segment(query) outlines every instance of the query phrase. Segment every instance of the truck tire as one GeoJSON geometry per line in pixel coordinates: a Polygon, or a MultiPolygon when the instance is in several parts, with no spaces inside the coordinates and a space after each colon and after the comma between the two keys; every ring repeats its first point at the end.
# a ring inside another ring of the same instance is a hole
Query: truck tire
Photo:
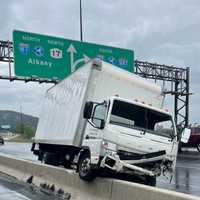
{"type": "Polygon", "coordinates": [[[156,186],[156,176],[147,176],[149,175],[145,176],[145,184],[151,186],[156,186]]]}
{"type": "Polygon", "coordinates": [[[59,160],[57,155],[53,153],[45,152],[43,158],[44,163],[47,164],[55,166],[59,166],[59,160]]]}
{"type": "Polygon", "coordinates": [[[197,149],[200,153],[200,141],[198,141],[197,145],[197,149]]]}
{"type": "Polygon", "coordinates": [[[64,161],[63,164],[64,168],[69,169],[73,168],[71,167],[72,163],[71,161],[70,161],[64,161]]]}
{"type": "Polygon", "coordinates": [[[80,158],[78,166],[78,170],[79,176],[81,179],[89,182],[93,180],[95,177],[94,172],[91,167],[91,163],[89,162],[91,162],[90,155],[88,153],[84,153],[80,158]]]}

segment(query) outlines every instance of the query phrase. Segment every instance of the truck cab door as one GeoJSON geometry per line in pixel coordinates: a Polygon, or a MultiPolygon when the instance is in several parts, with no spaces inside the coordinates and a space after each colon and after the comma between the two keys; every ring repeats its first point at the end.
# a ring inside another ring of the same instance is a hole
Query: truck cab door
{"type": "Polygon", "coordinates": [[[88,121],[85,132],[85,134],[88,138],[92,137],[93,138],[98,138],[102,136],[101,131],[102,133],[105,125],[105,123],[107,116],[107,106],[108,108],[107,102],[103,102],[95,105],[94,106],[91,117],[88,121]]]}

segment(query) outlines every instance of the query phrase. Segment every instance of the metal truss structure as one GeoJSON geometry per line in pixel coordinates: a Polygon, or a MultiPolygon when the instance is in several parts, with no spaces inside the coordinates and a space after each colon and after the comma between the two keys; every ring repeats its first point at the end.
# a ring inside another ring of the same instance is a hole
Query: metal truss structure
{"type": "Polygon", "coordinates": [[[8,41],[1,41],[0,39],[0,61],[3,62],[9,62],[9,61],[13,62],[14,60],[11,54],[12,54],[13,50],[13,46],[12,42],[8,41]]]}
{"type": "MultiPolygon", "coordinates": [[[[181,129],[189,125],[189,82],[190,68],[180,68],[172,66],[162,65],[154,63],[145,62],[136,60],[135,63],[135,73],[143,78],[152,79],[156,81],[162,81],[164,85],[166,82],[170,84],[170,89],[163,92],[165,95],[168,94],[174,95],[174,110],[175,122],[177,126],[181,129]]],[[[12,76],[11,65],[14,61],[13,52],[13,43],[9,41],[0,41],[0,62],[7,62],[9,66],[9,76],[1,76],[0,74],[0,79],[8,80],[13,81],[15,80],[27,82],[49,83],[53,83],[55,84],[59,82],[59,80],[51,79],[44,79],[36,77],[26,78],[28,77],[22,77],[12,76]]]]}
{"type": "Polygon", "coordinates": [[[181,68],[172,66],[162,65],[154,63],[145,62],[136,60],[135,63],[136,71],[134,72],[138,75],[148,79],[153,79],[156,81],[163,81],[163,83],[168,82],[169,82],[170,88],[169,90],[164,91],[164,94],[169,94],[174,95],[174,110],[175,122],[179,129],[181,129],[188,126],[189,124],[189,99],[190,91],[189,93],[190,70],[187,66],[187,68],[181,68]]]}

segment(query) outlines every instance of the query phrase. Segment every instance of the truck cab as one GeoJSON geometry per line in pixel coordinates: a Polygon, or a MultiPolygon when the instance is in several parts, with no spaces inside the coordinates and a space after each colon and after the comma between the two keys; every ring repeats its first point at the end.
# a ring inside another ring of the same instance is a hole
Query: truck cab
{"type": "Polygon", "coordinates": [[[111,97],[111,98],[100,103],[91,102],[87,102],[84,111],[84,116],[88,121],[86,128],[82,146],[87,147],[90,151],[91,165],[95,166],[96,165],[114,170],[119,172],[124,170],[128,173],[136,172],[150,177],[155,177],[167,171],[169,172],[173,172],[176,160],[178,145],[176,130],[172,115],[161,109],[155,108],[150,105],[146,104],[137,100],[132,101],[115,96],[111,97]]]}

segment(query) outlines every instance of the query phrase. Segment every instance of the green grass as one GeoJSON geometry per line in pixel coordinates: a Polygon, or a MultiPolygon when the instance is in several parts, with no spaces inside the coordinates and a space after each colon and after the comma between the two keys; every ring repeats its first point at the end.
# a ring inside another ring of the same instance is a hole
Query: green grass
{"type": "Polygon", "coordinates": [[[20,135],[17,137],[9,140],[8,142],[19,142],[20,143],[31,142],[31,139],[24,138],[22,135],[20,135]]]}

